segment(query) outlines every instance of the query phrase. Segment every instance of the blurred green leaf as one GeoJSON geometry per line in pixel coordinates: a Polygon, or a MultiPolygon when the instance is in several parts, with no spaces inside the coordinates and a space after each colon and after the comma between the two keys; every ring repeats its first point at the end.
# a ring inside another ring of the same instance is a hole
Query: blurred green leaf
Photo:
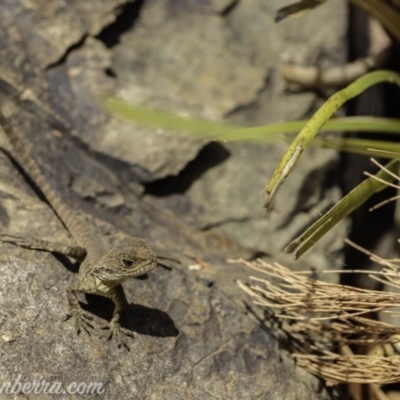
{"type": "Polygon", "coordinates": [[[348,0],[353,4],[357,6],[365,11],[374,17],[381,22],[384,27],[391,33],[396,40],[400,43],[400,14],[397,9],[392,6],[386,2],[382,0],[348,0]]]}
{"type": "MultiPolygon", "coordinates": [[[[356,209],[373,195],[385,189],[387,185],[373,178],[367,178],[347,195],[343,198],[325,214],[320,218],[300,236],[294,240],[286,247],[285,252],[290,253],[297,249],[294,257],[298,258],[317,242],[321,237],[335,226],[339,222],[356,209]]],[[[383,170],[379,170],[375,175],[378,178],[390,183],[395,179],[394,177],[383,170]]],[[[400,162],[399,160],[391,160],[385,167],[394,174],[398,173],[400,162]]]]}
{"type": "Polygon", "coordinates": [[[318,6],[324,3],[327,0],[304,0],[297,2],[281,8],[277,12],[275,18],[275,22],[280,22],[280,21],[289,17],[293,17],[300,16],[318,6]]]}
{"type": "Polygon", "coordinates": [[[371,86],[381,82],[387,82],[394,83],[400,86],[400,75],[392,71],[386,70],[381,70],[368,73],[359,78],[349,85],[331,96],[320,108],[307,123],[293,141],[286,152],[281,159],[267,186],[264,202],[264,207],[269,208],[279,188],[290,174],[296,165],[304,151],[321,129],[338,109],[348,100],[357,96],[371,86]]]}
{"type": "MultiPolygon", "coordinates": [[[[284,134],[291,134],[300,131],[309,120],[304,120],[285,122],[253,127],[245,127],[209,121],[203,119],[183,117],[166,111],[155,110],[141,106],[131,104],[125,101],[111,97],[103,97],[100,104],[113,115],[148,127],[159,128],[179,134],[223,141],[234,141],[239,140],[273,142],[285,140],[284,134]]],[[[331,119],[321,128],[321,132],[341,132],[345,131],[366,132],[375,132],[400,134],[400,119],[396,119],[362,116],[331,119]]]]}
{"type": "Polygon", "coordinates": [[[378,157],[391,159],[400,157],[400,143],[396,142],[351,138],[315,138],[310,145],[326,148],[334,149],[340,151],[344,151],[372,157],[378,157]]]}

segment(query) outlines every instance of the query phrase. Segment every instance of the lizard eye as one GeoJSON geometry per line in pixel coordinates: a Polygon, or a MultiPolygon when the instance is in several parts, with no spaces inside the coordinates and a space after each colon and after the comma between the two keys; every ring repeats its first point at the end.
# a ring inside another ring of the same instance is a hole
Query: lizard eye
{"type": "Polygon", "coordinates": [[[125,267],[131,267],[133,264],[133,260],[123,259],[122,258],[122,262],[125,267]]]}

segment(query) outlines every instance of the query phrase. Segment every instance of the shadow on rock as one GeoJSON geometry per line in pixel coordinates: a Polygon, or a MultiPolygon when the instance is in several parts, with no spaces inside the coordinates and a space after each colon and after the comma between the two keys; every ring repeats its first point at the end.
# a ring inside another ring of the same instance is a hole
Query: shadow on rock
{"type": "MultiPolygon", "coordinates": [[[[137,304],[128,304],[125,309],[121,319],[121,326],[132,331],[142,335],[146,335],[158,337],[169,337],[178,336],[179,332],[170,316],[166,313],[158,309],[152,308],[137,304]]],[[[104,297],[93,295],[86,295],[87,303],[88,304],[80,302],[81,307],[85,310],[105,320],[110,321],[114,308],[112,301],[104,297]]]]}

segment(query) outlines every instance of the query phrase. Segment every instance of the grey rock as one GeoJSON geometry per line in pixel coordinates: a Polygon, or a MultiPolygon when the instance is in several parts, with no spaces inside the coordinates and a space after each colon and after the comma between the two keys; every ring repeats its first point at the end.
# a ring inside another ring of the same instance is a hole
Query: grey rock
{"type": "MultiPolygon", "coordinates": [[[[105,386],[104,398],[183,399],[237,398],[286,399],[327,399],[332,397],[319,380],[298,368],[277,342],[243,307],[244,295],[237,290],[234,279],[246,279],[248,272],[239,266],[225,263],[227,258],[253,258],[258,252],[214,231],[202,231],[203,224],[219,222],[217,207],[201,218],[194,197],[202,191],[196,181],[186,206],[193,210],[192,225],[185,222],[186,216],[173,214],[174,209],[142,195],[144,182],[151,182],[183,170],[206,143],[178,140],[174,135],[161,133],[159,141],[142,130],[129,142],[129,127],[120,137],[112,120],[98,107],[96,95],[105,91],[131,96],[135,93],[150,104],[217,119],[245,104],[253,103],[270,72],[258,62],[253,64],[247,50],[237,44],[224,19],[233,15],[242,3],[208,2],[213,12],[196,9],[192,15],[188,14],[194,2],[145,1],[139,18],[114,49],[107,48],[96,35],[117,16],[111,10],[122,2],[96,1],[97,10],[77,2],[53,2],[45,14],[39,2],[21,0],[0,4],[0,101],[17,132],[22,136],[54,187],[97,235],[109,245],[128,235],[145,237],[157,253],[179,258],[181,265],[171,264],[172,270],[160,268],[143,280],[131,280],[124,287],[130,306],[122,324],[137,333],[130,352],[119,350],[96,336],[76,336],[72,324],[61,320],[68,307],[65,290],[77,269],[66,259],[5,244],[1,244],[0,317],[0,338],[3,360],[0,369],[0,382],[14,382],[20,374],[23,382],[44,379],[49,382],[61,382],[64,388],[72,382],[102,382],[105,386]],[[202,61],[211,75],[199,68],[198,80],[191,80],[188,60],[193,56],[192,49],[210,51],[211,58],[202,61]],[[138,54],[121,54],[132,42],[150,47],[140,55],[147,67],[141,72],[138,54]],[[182,37],[168,38],[194,28],[188,45],[180,42],[182,37]],[[165,57],[171,57],[172,69],[162,63],[165,57]],[[58,35],[51,37],[51,20],[58,35]],[[159,78],[155,76],[157,69],[153,62],[159,62],[159,78]],[[135,77],[128,75],[131,66],[135,68],[135,77]],[[175,72],[172,79],[166,79],[169,71],[175,72]],[[68,37],[70,27],[77,30],[68,37]],[[111,77],[110,70],[114,71],[118,79],[111,77]],[[69,15],[60,15],[62,7],[69,15]],[[176,54],[168,53],[163,44],[176,54]]],[[[49,207],[37,197],[35,190],[18,170],[8,155],[2,152],[0,158],[1,179],[0,186],[0,232],[65,242],[72,240],[49,207]]],[[[101,298],[86,296],[81,302],[100,318],[109,318],[112,310],[111,303],[101,298]]],[[[223,167],[237,175],[238,165],[221,162],[207,171],[212,175],[223,167]]],[[[240,213],[221,213],[221,217],[241,215],[247,218],[243,204],[240,213]]],[[[224,198],[231,195],[231,189],[223,187],[224,198]]],[[[13,153],[2,137],[1,147],[13,153]]],[[[176,205],[181,208],[186,204],[178,199],[176,205]]],[[[54,398],[43,393],[36,398],[54,398]]],[[[252,154],[243,146],[243,155],[252,154]]],[[[233,155],[236,147],[230,146],[229,150],[233,155]]],[[[200,177],[209,180],[206,172],[200,177]]]]}
{"type": "MultiPolygon", "coordinates": [[[[346,11],[344,2],[328,2],[302,18],[273,23],[275,11],[282,6],[281,2],[240,1],[231,6],[228,13],[218,16],[201,13],[192,1],[160,1],[145,2],[134,29],[124,34],[119,45],[115,49],[112,65],[118,77],[116,90],[119,96],[133,102],[183,113],[217,119],[225,118],[230,122],[248,125],[256,125],[305,118],[321,103],[314,93],[307,92],[289,93],[280,75],[280,68],[287,62],[303,65],[317,64],[324,67],[335,65],[345,60],[346,50],[344,43],[346,11]]],[[[185,169],[204,146],[204,142],[194,139],[184,138],[160,131],[155,134],[144,128],[128,126],[112,120],[95,144],[96,148],[128,161],[132,155],[151,171],[156,184],[165,186],[167,193],[162,196],[149,193],[149,201],[160,208],[167,208],[198,228],[219,232],[247,246],[257,247],[275,256],[281,261],[293,263],[293,258],[283,253],[283,248],[324,211],[340,199],[339,191],[335,189],[323,192],[323,184],[327,179],[328,167],[337,162],[337,154],[331,150],[309,149],[290,178],[281,188],[274,211],[268,215],[262,208],[263,191],[286,147],[281,144],[223,144],[231,156],[210,168],[204,167],[201,177],[189,182],[185,190],[178,186],[174,191],[172,178],[185,179],[189,174],[185,169]],[[304,179],[309,179],[307,190],[310,198],[305,205],[298,201],[304,195],[304,179]],[[128,146],[121,147],[116,139],[119,135],[128,146]]],[[[301,265],[321,269],[342,267],[342,260],[337,254],[347,230],[347,223],[342,223],[314,247],[313,251],[303,256],[301,265]]],[[[201,159],[203,163],[213,155],[209,152],[201,159]]]]}
{"type": "MultiPolygon", "coordinates": [[[[74,267],[68,262],[46,253],[22,249],[9,244],[1,244],[2,279],[0,283],[1,303],[1,336],[4,362],[0,368],[1,382],[14,382],[20,373],[22,382],[33,381],[61,382],[65,390],[72,382],[89,384],[95,382],[104,384],[106,398],[135,397],[154,399],[170,398],[179,399],[241,398],[330,398],[326,392],[319,393],[320,383],[297,368],[291,359],[281,360],[282,352],[274,338],[261,328],[258,322],[246,314],[242,305],[222,294],[218,286],[210,285],[204,280],[197,281],[191,273],[160,268],[143,280],[132,280],[123,286],[130,305],[122,324],[136,332],[136,339],[130,344],[131,352],[116,349],[111,342],[105,342],[96,336],[76,335],[72,324],[61,320],[67,309],[65,290],[72,279],[74,267]]],[[[48,206],[37,198],[21,176],[16,176],[18,190],[12,185],[1,187],[1,231],[68,242],[68,235],[48,206]]],[[[124,224],[134,224],[149,241],[156,235],[168,249],[168,238],[171,234],[171,226],[162,233],[160,227],[145,214],[141,215],[143,226],[139,228],[125,204],[124,224]]],[[[103,318],[111,317],[112,303],[99,297],[87,296],[82,302],[92,312],[103,318]]],[[[98,228],[100,239],[107,241],[107,236],[100,232],[112,232],[109,242],[123,236],[122,232],[116,233],[114,225],[82,215],[94,229],[98,228]]],[[[10,161],[4,155],[0,159],[0,169],[9,169],[10,161]]],[[[177,229],[176,236],[169,241],[175,244],[186,240],[177,229]]],[[[209,250],[213,252],[212,244],[205,234],[199,232],[209,250]]],[[[66,192],[66,197],[76,210],[79,202],[66,192]]],[[[193,246],[186,244],[185,249],[204,254],[193,246]]],[[[220,242],[218,251],[223,252],[224,243],[220,242]]],[[[53,398],[42,393],[39,398],[53,398]]],[[[214,265],[218,264],[214,255],[214,265]]],[[[115,225],[119,219],[116,214],[115,225]]]]}

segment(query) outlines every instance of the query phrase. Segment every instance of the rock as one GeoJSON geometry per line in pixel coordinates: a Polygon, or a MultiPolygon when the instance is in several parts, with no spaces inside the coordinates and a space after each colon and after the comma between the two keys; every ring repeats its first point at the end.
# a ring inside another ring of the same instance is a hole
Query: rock
{"type": "MultiPolygon", "coordinates": [[[[78,268],[63,257],[1,244],[0,321],[3,361],[0,367],[0,382],[5,383],[44,381],[60,385],[66,390],[74,383],[85,385],[100,382],[107,398],[176,399],[264,398],[269,399],[327,399],[333,397],[318,379],[298,368],[277,342],[244,307],[242,301],[246,296],[239,291],[234,280],[247,278],[248,271],[226,263],[227,258],[253,258],[261,252],[253,246],[246,246],[215,232],[201,231],[203,221],[216,221],[217,209],[201,220],[198,212],[193,214],[193,226],[165,206],[143,195],[145,185],[181,172],[202,148],[215,153],[215,162],[207,167],[210,174],[226,164],[235,174],[235,165],[225,163],[229,155],[221,145],[208,147],[204,141],[178,140],[171,133],[153,137],[138,130],[134,140],[128,140],[129,130],[119,136],[112,121],[97,104],[97,93],[143,93],[149,104],[162,105],[184,112],[221,118],[243,104],[252,103],[265,83],[266,69],[258,62],[253,64],[227,28],[226,18],[238,9],[240,2],[185,2],[139,1],[128,3],[98,0],[89,7],[78,2],[49,2],[43,10],[41,2],[21,0],[0,4],[0,102],[15,129],[30,149],[53,186],[101,240],[110,245],[128,235],[144,237],[156,252],[178,258],[182,265],[171,264],[172,269],[158,268],[145,279],[126,282],[124,289],[130,305],[122,324],[137,334],[129,353],[96,336],[76,335],[72,323],[62,319],[67,311],[66,290],[78,268]],[[119,5],[133,16],[140,11],[140,17],[116,46],[109,48],[102,34],[113,25],[119,5]],[[161,46],[175,43],[179,50],[171,70],[166,64],[158,80],[152,81],[158,69],[151,63],[172,55],[161,46]],[[198,81],[190,80],[188,57],[193,57],[192,50],[210,51],[212,57],[199,63],[198,81]],[[147,42],[149,59],[142,58],[146,68],[141,72],[138,54],[122,55],[130,39],[138,45],[147,42]],[[169,42],[168,33],[196,28],[190,43],[169,42]],[[158,32],[149,32],[156,21],[165,23],[158,32]],[[129,65],[135,65],[136,78],[129,78],[129,65]],[[211,71],[219,58],[213,75],[207,76],[204,66],[211,71]],[[170,79],[165,78],[170,70],[176,74],[170,79]],[[157,93],[157,83],[166,83],[157,93]],[[177,94],[169,98],[171,89],[177,94]]],[[[0,232],[72,243],[68,233],[47,204],[38,197],[37,189],[15,165],[9,145],[1,134],[0,169],[4,178],[0,183],[0,232]]],[[[87,296],[81,298],[83,306],[100,318],[110,319],[113,304],[100,297],[87,296]]],[[[193,196],[199,189],[196,178],[188,204],[196,211],[193,196]]],[[[53,394],[39,393],[38,398],[54,398],[53,394]]],[[[206,173],[199,171],[197,177],[206,178],[206,173]]],[[[231,190],[224,188],[225,197],[231,190]]]]}
{"type": "MultiPolygon", "coordinates": [[[[145,3],[133,30],[123,34],[120,42],[115,48],[112,67],[117,75],[117,95],[135,103],[141,103],[192,115],[212,117],[246,125],[257,125],[306,118],[321,102],[313,92],[288,93],[279,71],[285,61],[303,65],[311,65],[318,61],[321,66],[332,66],[344,61],[346,56],[346,48],[343,42],[346,30],[345,2],[327,3],[302,18],[274,23],[274,12],[282,6],[280,1],[264,3],[255,0],[237,2],[229,8],[229,12],[217,17],[200,11],[201,7],[195,8],[190,0],[178,2],[159,0],[145,3]]],[[[128,161],[133,154],[141,153],[136,159],[152,172],[150,180],[146,180],[146,193],[150,202],[159,208],[166,208],[196,227],[221,233],[247,246],[256,247],[285,263],[293,263],[293,257],[283,253],[284,247],[340,198],[340,192],[332,180],[338,160],[336,151],[310,148],[278,194],[275,210],[267,215],[262,206],[264,190],[287,146],[280,143],[223,143],[227,156],[216,155],[216,149],[204,146],[203,142],[162,132],[150,133],[149,129],[135,128],[113,121],[95,143],[96,148],[128,161]],[[123,147],[118,145],[117,136],[130,145],[123,147]],[[208,164],[210,159],[215,160],[211,169],[208,164]],[[183,149],[178,156],[177,149],[183,149]]],[[[303,256],[296,268],[339,269],[343,262],[339,254],[347,229],[347,223],[343,222],[322,239],[313,249],[303,256]]]]}

